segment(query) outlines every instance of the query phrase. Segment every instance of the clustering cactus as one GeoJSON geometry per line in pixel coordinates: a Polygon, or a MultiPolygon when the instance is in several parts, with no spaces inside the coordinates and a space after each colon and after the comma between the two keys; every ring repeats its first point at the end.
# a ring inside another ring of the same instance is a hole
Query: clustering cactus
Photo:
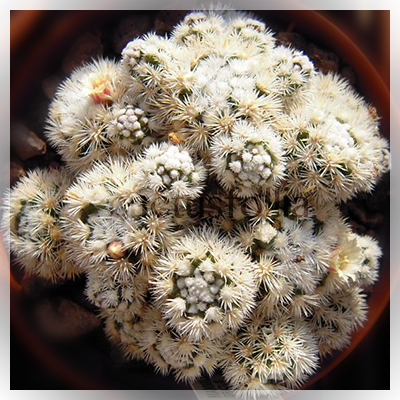
{"type": "Polygon", "coordinates": [[[159,145],[155,144],[146,149],[140,163],[138,180],[144,188],[146,197],[153,201],[159,198],[172,203],[176,202],[185,204],[189,200],[199,197],[202,191],[205,177],[205,170],[201,163],[195,163],[188,151],[167,143],[163,143],[159,145]]]}
{"type": "Polygon", "coordinates": [[[62,234],[61,219],[63,212],[63,195],[72,181],[64,169],[59,170],[53,169],[47,171],[36,169],[20,180],[16,186],[5,196],[5,211],[3,217],[3,227],[9,234],[8,238],[11,249],[28,274],[36,274],[44,278],[55,281],[71,278],[80,273],[76,263],[68,258],[65,249],[65,239],[62,234]]]}
{"type": "Polygon", "coordinates": [[[189,14],[167,39],[150,33],[127,44],[120,62],[100,59],[77,70],[61,85],[50,108],[47,137],[61,155],[68,169],[30,172],[7,196],[4,226],[10,224],[10,247],[27,271],[52,279],[73,277],[77,273],[87,274],[86,296],[99,308],[108,338],[119,344],[127,357],[145,360],[163,374],[172,372],[178,380],[191,382],[203,373],[210,374],[220,367],[228,384],[239,395],[247,397],[270,394],[272,390],[298,388],[316,369],[320,358],[349,344],[352,332],[366,320],[367,304],[363,290],[376,282],[381,251],[375,239],[353,233],[337,206],[363,191],[370,191],[389,166],[388,144],[379,134],[378,122],[364,100],[341,78],[316,72],[307,56],[298,51],[276,45],[274,37],[264,24],[241,12],[197,12],[189,14]]]}
{"type": "Polygon", "coordinates": [[[98,163],[90,170],[80,175],[65,194],[65,206],[64,227],[65,233],[68,238],[68,250],[71,258],[78,258],[81,267],[90,269],[94,266],[103,265],[114,276],[126,277],[135,275],[135,271],[140,269],[140,263],[145,267],[153,262],[158,250],[170,245],[173,241],[174,233],[178,228],[174,226],[171,215],[164,211],[169,208],[161,202],[153,203],[146,200],[141,194],[144,189],[138,177],[139,163],[132,159],[110,159],[102,163],[98,163]]]}
{"type": "Polygon", "coordinates": [[[306,322],[299,320],[294,320],[287,316],[268,319],[256,314],[240,332],[225,338],[221,363],[224,376],[231,386],[241,397],[270,396],[276,390],[295,387],[314,371],[318,364],[318,351],[315,336],[306,322]]]}
{"type": "Polygon", "coordinates": [[[241,197],[251,197],[260,192],[264,192],[268,189],[275,189],[284,177],[285,163],[282,141],[279,136],[271,130],[268,126],[262,125],[256,128],[247,122],[236,122],[230,135],[222,135],[215,139],[211,147],[211,160],[212,170],[216,175],[218,181],[225,190],[234,190],[234,193],[241,197]]]}
{"type": "Polygon", "coordinates": [[[178,381],[192,381],[197,378],[204,372],[210,375],[214,372],[219,362],[221,350],[221,345],[219,340],[204,338],[194,340],[187,336],[179,334],[164,321],[159,310],[153,305],[147,309],[142,319],[142,324],[139,328],[136,336],[139,349],[143,352],[145,360],[154,365],[157,370],[166,375],[172,370],[178,381]]]}
{"type": "MultiPolygon", "coordinates": [[[[256,129],[260,123],[277,121],[283,109],[288,97],[295,97],[307,88],[314,69],[308,58],[297,51],[274,46],[274,38],[262,22],[256,22],[244,15],[233,14],[225,18],[220,15],[199,13],[188,16],[172,33],[172,37],[168,40],[152,34],[130,42],[122,52],[122,61],[124,80],[129,87],[129,93],[149,115],[149,125],[166,136],[171,136],[178,142],[185,142],[195,151],[208,149],[214,137],[231,134],[236,124],[245,120],[256,129]]],[[[266,147],[274,152],[273,143],[267,143],[266,147]]],[[[252,134],[249,128],[245,134],[252,134]]]]}
{"type": "Polygon", "coordinates": [[[255,284],[254,267],[249,257],[240,249],[235,249],[234,243],[229,242],[226,238],[222,239],[212,230],[194,231],[180,239],[166,258],[160,258],[156,271],[158,274],[154,282],[154,291],[168,324],[172,326],[180,333],[194,339],[199,339],[203,337],[221,337],[228,329],[237,328],[254,306],[255,290],[255,284]]]}
{"type": "Polygon", "coordinates": [[[110,155],[124,155],[135,154],[144,146],[152,142],[148,124],[148,120],[143,110],[138,107],[127,94],[127,89],[121,82],[120,66],[115,61],[101,59],[76,70],[61,86],[60,86],[50,107],[47,128],[47,135],[50,142],[58,151],[69,169],[74,173],[78,173],[88,168],[97,160],[104,160],[110,155]]]}
{"type": "Polygon", "coordinates": [[[389,159],[387,148],[387,142],[379,135],[378,122],[363,99],[359,98],[345,81],[331,74],[325,75],[316,75],[312,82],[312,89],[308,99],[294,107],[286,118],[282,118],[279,124],[282,133],[286,138],[286,146],[288,158],[288,178],[287,185],[288,193],[297,196],[305,194],[311,202],[318,204],[345,201],[351,198],[360,191],[371,191],[377,178],[388,169],[389,159]]]}

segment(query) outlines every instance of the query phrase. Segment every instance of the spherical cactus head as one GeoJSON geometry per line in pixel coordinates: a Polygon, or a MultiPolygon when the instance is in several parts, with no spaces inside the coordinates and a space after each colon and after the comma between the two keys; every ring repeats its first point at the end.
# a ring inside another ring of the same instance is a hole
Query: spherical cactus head
{"type": "Polygon", "coordinates": [[[219,237],[216,231],[208,229],[201,231],[195,230],[181,239],[179,243],[173,246],[167,257],[160,260],[160,265],[156,268],[158,272],[154,284],[154,292],[159,302],[168,324],[180,333],[196,340],[205,337],[219,337],[230,329],[236,329],[254,306],[255,287],[255,277],[250,259],[239,249],[235,249],[235,243],[226,238],[219,237]]]}
{"type": "Polygon", "coordinates": [[[18,182],[14,188],[7,194],[3,219],[3,228],[10,232],[8,237],[11,250],[28,274],[36,274],[46,279],[57,281],[72,278],[80,273],[73,260],[69,259],[65,251],[65,238],[62,231],[62,223],[61,219],[64,211],[63,197],[72,179],[64,168],[43,170],[38,169],[31,171],[18,182]]]}

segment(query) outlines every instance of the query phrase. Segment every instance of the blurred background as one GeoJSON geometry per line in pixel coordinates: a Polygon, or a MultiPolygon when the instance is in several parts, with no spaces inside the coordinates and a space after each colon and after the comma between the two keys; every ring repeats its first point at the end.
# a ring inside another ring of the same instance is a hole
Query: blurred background
{"type": "MultiPolygon", "coordinates": [[[[29,169],[60,162],[58,155],[44,142],[43,127],[47,108],[59,83],[76,67],[101,55],[117,58],[125,44],[134,37],[151,30],[164,35],[185,15],[185,11],[98,12],[50,11],[11,11],[11,122],[18,122],[18,126],[12,124],[12,138],[29,137],[30,148],[12,140],[10,171],[11,185],[29,169]]],[[[31,345],[21,336],[21,327],[15,317],[23,307],[28,318],[37,312],[36,304],[48,298],[57,298],[59,303],[50,305],[57,314],[63,293],[71,297],[71,290],[75,293],[70,302],[95,316],[95,312],[77,293],[84,288],[84,281],[77,281],[72,289],[67,286],[60,288],[48,286],[42,282],[25,277],[17,265],[11,265],[20,292],[25,293],[23,298],[12,293],[11,306],[11,389],[71,389],[71,382],[58,371],[44,364],[38,349],[34,355],[31,345]]],[[[389,361],[390,353],[390,336],[389,306],[387,306],[375,325],[353,352],[331,372],[312,385],[309,389],[390,389],[389,361]]],[[[102,336],[101,324],[94,319],[82,335],[71,334],[68,342],[52,337],[51,349],[74,357],[80,352],[93,360],[82,363],[86,370],[95,364],[112,378],[108,383],[115,389],[129,389],[129,375],[134,373],[143,380],[143,389],[151,383],[153,388],[175,388],[173,382],[165,378],[147,380],[145,374],[152,374],[152,369],[140,368],[140,372],[133,366],[126,367],[116,349],[111,348],[102,336]],[[110,371],[109,363],[115,363],[110,371]]],[[[349,36],[373,64],[389,89],[390,85],[389,23],[390,19],[389,11],[364,11],[320,11],[320,13],[349,36]]],[[[290,18],[290,14],[278,12],[261,11],[256,13],[275,31],[280,42],[299,48],[309,55],[320,70],[337,72],[343,75],[359,90],[357,75],[351,66],[338,56],[317,37],[310,38],[304,35],[290,18]]],[[[69,304],[69,317],[78,310],[69,304]]],[[[185,384],[176,388],[186,389],[185,384]]],[[[44,338],[50,332],[44,332],[44,338]]],[[[41,318],[47,318],[45,313],[41,318]]]]}

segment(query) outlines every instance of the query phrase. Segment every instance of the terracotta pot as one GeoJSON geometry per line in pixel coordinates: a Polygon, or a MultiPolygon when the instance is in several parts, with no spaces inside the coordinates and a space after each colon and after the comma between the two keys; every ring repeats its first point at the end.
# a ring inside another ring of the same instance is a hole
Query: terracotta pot
{"type": "MultiPolygon", "coordinates": [[[[356,45],[339,29],[317,12],[309,11],[268,12],[268,19],[276,18],[283,22],[287,21],[293,23],[297,31],[311,38],[318,37],[319,41],[349,63],[356,71],[363,94],[377,109],[382,118],[381,125],[385,136],[389,138],[389,123],[390,95],[385,83],[369,61],[356,45]]],[[[40,42],[35,44],[34,50],[23,58],[23,62],[18,66],[12,82],[11,103],[12,110],[18,105],[22,98],[28,94],[44,77],[41,72],[44,65],[48,64],[53,52],[57,53],[69,47],[78,34],[94,23],[100,26],[113,17],[112,12],[97,12],[83,11],[67,13],[43,38],[40,42]]],[[[75,371],[73,366],[67,363],[56,354],[31,330],[31,326],[26,322],[20,309],[16,305],[21,287],[16,276],[12,272],[10,276],[11,294],[11,318],[22,338],[37,358],[42,360],[51,370],[77,388],[100,388],[99,382],[91,380],[75,371]]],[[[365,336],[376,322],[388,303],[390,294],[389,243],[388,231],[385,226],[379,234],[382,239],[381,243],[385,254],[382,260],[380,277],[369,300],[369,317],[363,328],[354,334],[350,346],[335,357],[324,363],[324,367],[305,384],[303,388],[307,388],[329,372],[349,355],[365,336]]],[[[39,24],[45,12],[24,11],[11,23],[12,55],[30,34],[35,25],[39,24]]],[[[0,254],[1,266],[9,268],[9,263],[1,241],[0,254]]],[[[261,18],[264,12],[259,12],[261,18]]]]}

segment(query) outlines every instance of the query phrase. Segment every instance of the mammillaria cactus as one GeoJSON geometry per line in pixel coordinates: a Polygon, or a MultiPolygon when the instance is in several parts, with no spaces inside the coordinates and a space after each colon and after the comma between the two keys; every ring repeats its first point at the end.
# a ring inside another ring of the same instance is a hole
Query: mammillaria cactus
{"type": "Polygon", "coordinates": [[[368,287],[374,284],[378,278],[378,274],[379,260],[382,255],[382,252],[376,240],[371,237],[367,236],[354,235],[357,241],[357,245],[361,248],[362,254],[362,263],[361,267],[358,271],[359,275],[357,279],[360,283],[361,287],[368,287]]]}
{"type": "Polygon", "coordinates": [[[106,159],[110,155],[123,155],[135,153],[144,145],[149,144],[152,140],[149,134],[147,123],[148,121],[143,111],[127,96],[125,87],[121,85],[121,81],[118,64],[113,61],[101,59],[78,69],[60,86],[50,108],[47,129],[48,138],[60,154],[69,169],[76,173],[89,168],[94,161],[106,159]]]}
{"type": "Polygon", "coordinates": [[[138,270],[145,269],[154,262],[157,252],[170,245],[178,230],[174,225],[170,214],[166,213],[162,203],[158,202],[154,207],[140,195],[143,188],[137,175],[139,164],[135,159],[110,159],[103,163],[98,163],[91,169],[81,174],[65,194],[65,209],[64,224],[65,236],[68,242],[67,249],[71,258],[78,257],[80,265],[90,271],[94,268],[100,270],[113,279],[129,280],[135,276],[138,270]]]}
{"type": "Polygon", "coordinates": [[[172,370],[178,381],[182,380],[187,381],[193,381],[204,372],[211,376],[218,364],[221,347],[219,340],[212,340],[205,338],[194,340],[185,335],[178,334],[174,329],[169,327],[163,319],[161,313],[156,307],[152,306],[150,309],[146,310],[138,337],[138,346],[143,351],[145,360],[154,365],[156,369],[165,374],[172,370]]]}
{"type": "Polygon", "coordinates": [[[145,354],[139,341],[142,337],[144,329],[143,328],[145,313],[149,311],[147,305],[143,302],[139,308],[136,308],[134,312],[126,307],[122,307],[120,302],[118,313],[115,313],[107,307],[106,312],[102,307],[102,315],[105,319],[105,332],[109,340],[117,344],[121,347],[124,354],[128,359],[142,359],[145,354]]]}
{"type": "Polygon", "coordinates": [[[4,226],[10,223],[10,246],[25,270],[53,280],[71,278],[79,272],[86,275],[86,297],[99,308],[108,338],[119,345],[127,357],[148,362],[164,375],[172,371],[178,381],[192,382],[204,373],[210,375],[219,367],[228,384],[239,396],[256,397],[278,389],[298,388],[317,368],[319,359],[348,345],[352,332],[366,320],[367,304],[365,292],[378,278],[381,249],[373,237],[355,234],[338,207],[361,192],[369,192],[390,166],[388,143],[380,136],[378,120],[366,102],[339,76],[317,72],[306,54],[279,44],[264,24],[243,12],[191,12],[166,38],[150,33],[127,43],[120,62],[102,59],[78,68],[59,88],[49,110],[47,135],[67,166],[61,170],[33,171],[9,192],[4,226]]]}
{"type": "Polygon", "coordinates": [[[61,230],[61,224],[60,219],[63,212],[63,196],[71,181],[71,177],[67,173],[65,169],[40,170],[36,169],[32,171],[19,182],[6,197],[5,210],[3,217],[3,228],[9,230],[9,242],[11,250],[15,255],[28,274],[36,274],[47,279],[55,281],[73,277],[80,272],[75,263],[68,259],[65,249],[65,242],[61,230]]]}
{"type": "Polygon", "coordinates": [[[229,329],[236,329],[254,306],[255,289],[254,291],[255,280],[252,262],[241,250],[235,250],[234,243],[219,237],[214,231],[205,230],[200,232],[194,231],[182,238],[171,250],[167,258],[161,258],[156,269],[158,274],[154,282],[154,291],[156,295],[156,301],[161,303],[162,311],[169,324],[179,332],[197,340],[203,337],[219,337],[229,329]]]}
{"type": "Polygon", "coordinates": [[[244,120],[257,125],[264,121],[270,122],[278,119],[285,103],[282,99],[293,95],[308,85],[310,78],[314,71],[312,63],[299,52],[280,47],[274,47],[274,39],[263,23],[235,14],[227,18],[214,14],[200,13],[196,17],[190,15],[175,29],[170,40],[166,40],[153,35],[130,42],[123,51],[122,63],[125,79],[130,88],[129,94],[140,102],[141,107],[150,115],[156,129],[166,134],[173,132],[175,140],[186,143],[195,150],[206,150],[210,144],[210,137],[221,134],[230,134],[236,122],[244,120]]]}
{"type": "Polygon", "coordinates": [[[224,342],[224,351],[221,359],[224,376],[241,397],[250,397],[269,395],[275,390],[295,387],[316,369],[318,357],[317,341],[315,336],[308,325],[300,320],[294,320],[289,317],[280,317],[270,320],[263,318],[256,314],[246,327],[241,330],[232,337],[227,337],[224,342]]]}
{"type": "Polygon", "coordinates": [[[379,136],[378,122],[371,114],[365,102],[359,98],[345,81],[333,75],[321,75],[316,76],[312,81],[312,90],[308,98],[289,113],[287,123],[285,118],[281,119],[283,134],[286,139],[286,146],[288,157],[288,193],[297,196],[304,194],[312,202],[318,204],[346,201],[361,191],[370,191],[383,172],[388,169],[389,159],[386,140],[379,136]]]}
{"type": "Polygon", "coordinates": [[[211,160],[212,168],[216,175],[218,180],[223,188],[227,190],[234,190],[237,195],[241,197],[250,197],[259,192],[264,192],[268,189],[273,189],[278,186],[284,175],[285,163],[283,147],[280,137],[267,126],[261,126],[257,129],[247,123],[239,122],[233,126],[231,135],[227,136],[220,136],[214,140],[211,149],[211,160]]]}
{"type": "Polygon", "coordinates": [[[345,289],[325,296],[321,305],[316,311],[310,321],[312,328],[318,339],[319,355],[323,357],[335,350],[340,350],[347,346],[350,342],[352,331],[361,325],[366,319],[367,307],[365,296],[357,285],[356,287],[345,289]]]}
{"type": "Polygon", "coordinates": [[[143,194],[152,201],[161,198],[168,202],[172,202],[177,201],[184,204],[189,200],[199,197],[202,191],[205,177],[205,170],[201,163],[195,164],[188,151],[167,143],[163,143],[159,145],[155,144],[144,150],[144,157],[140,160],[138,180],[145,190],[143,194]]]}
{"type": "Polygon", "coordinates": [[[101,310],[101,315],[105,318],[109,318],[120,323],[133,316],[137,315],[143,307],[149,290],[149,277],[147,271],[140,271],[135,277],[130,279],[115,278],[104,272],[100,267],[98,269],[91,271],[87,274],[87,281],[86,294],[87,298],[101,310]]]}

